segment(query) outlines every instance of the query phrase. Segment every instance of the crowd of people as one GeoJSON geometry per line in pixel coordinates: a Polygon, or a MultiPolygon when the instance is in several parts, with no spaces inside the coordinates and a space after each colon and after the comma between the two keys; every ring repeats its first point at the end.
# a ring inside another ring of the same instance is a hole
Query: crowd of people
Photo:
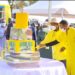
{"type": "Polygon", "coordinates": [[[3,21],[3,24],[1,20],[0,25],[0,56],[1,58],[1,53],[2,51],[5,47],[6,40],[9,40],[10,36],[11,27],[13,26],[11,19],[9,17],[8,24],[7,26],[3,21]]]}

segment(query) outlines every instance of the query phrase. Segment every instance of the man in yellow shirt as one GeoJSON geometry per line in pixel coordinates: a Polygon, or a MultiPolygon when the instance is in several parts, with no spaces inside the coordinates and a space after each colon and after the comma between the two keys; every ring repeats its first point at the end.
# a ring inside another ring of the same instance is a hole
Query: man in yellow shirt
{"type": "Polygon", "coordinates": [[[38,47],[52,46],[52,51],[53,59],[61,61],[66,65],[66,51],[63,43],[59,43],[56,38],[61,34],[61,29],[60,31],[59,26],[55,19],[52,19],[50,23],[51,24],[50,27],[52,29],[46,36],[44,40],[40,43],[38,47]]]}
{"type": "Polygon", "coordinates": [[[68,22],[66,20],[62,20],[60,23],[60,27],[62,31],[62,32],[61,36],[58,37],[58,41],[61,42],[63,42],[66,47],[67,51],[66,49],[66,55],[67,67],[68,75],[75,75],[75,28],[70,27],[68,26],[68,22]],[[63,34],[63,35],[62,36],[62,34],[63,34]]]}

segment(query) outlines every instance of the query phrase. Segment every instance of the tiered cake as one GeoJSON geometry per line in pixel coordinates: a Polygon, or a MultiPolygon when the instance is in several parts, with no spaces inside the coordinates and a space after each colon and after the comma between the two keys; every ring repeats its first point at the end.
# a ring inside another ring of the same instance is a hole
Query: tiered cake
{"type": "Polygon", "coordinates": [[[4,58],[7,62],[8,64],[14,67],[19,68],[28,67],[32,67],[39,66],[37,64],[40,58],[40,55],[38,51],[35,51],[35,42],[31,39],[27,38],[29,39],[25,38],[21,38],[20,34],[21,33],[23,35],[28,36],[24,34],[26,33],[22,33],[22,31],[21,30],[17,31],[19,30],[16,30],[14,28],[13,33],[11,30],[11,35],[12,35],[11,38],[12,40],[7,41],[6,47],[6,51],[4,57],[4,58]],[[20,38],[15,37],[14,39],[14,36],[17,36],[17,34],[12,34],[15,33],[14,31],[16,31],[17,32],[18,31],[18,34],[20,37],[20,38]]]}

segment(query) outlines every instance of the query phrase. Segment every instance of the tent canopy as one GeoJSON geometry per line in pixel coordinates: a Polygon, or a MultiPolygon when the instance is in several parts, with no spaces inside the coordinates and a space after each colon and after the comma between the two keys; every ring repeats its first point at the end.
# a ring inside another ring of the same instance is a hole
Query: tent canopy
{"type": "MultiPolygon", "coordinates": [[[[33,14],[31,15],[35,14],[33,15],[40,14],[44,14],[42,15],[48,14],[48,11],[49,1],[39,1],[30,6],[26,7],[24,7],[24,11],[30,13],[28,14],[33,14]]],[[[55,13],[58,9],[51,9],[52,12],[50,13],[55,13]]]]}
{"type": "Polygon", "coordinates": [[[3,4],[8,5],[9,4],[8,1],[0,1],[0,4],[3,4]]]}
{"type": "MultiPolygon", "coordinates": [[[[62,15],[67,18],[75,18],[75,10],[72,8],[75,7],[74,1],[52,1],[51,4],[51,16],[54,17],[62,17],[62,15]]],[[[48,16],[49,15],[48,10],[49,5],[49,1],[37,1],[37,2],[29,6],[23,8],[24,12],[26,12],[30,14],[31,15],[35,15],[44,16],[48,16]]],[[[16,9],[15,10],[14,8],[13,13],[20,12],[20,10],[16,9]]]]}
{"type": "MultiPolygon", "coordinates": [[[[74,4],[68,5],[70,3],[74,3],[72,2],[68,1],[70,2],[66,1],[52,1],[51,4],[51,16],[56,17],[62,17],[62,12],[63,13],[63,17],[64,16],[68,18],[75,18],[75,15],[71,13],[73,12],[70,11],[70,8],[68,8],[68,6],[71,7],[71,9],[73,5],[74,7],[74,4]]],[[[35,3],[34,4],[27,7],[24,7],[24,12],[27,12],[31,15],[35,15],[48,16],[49,15],[48,12],[49,1],[39,1],[35,3]]],[[[75,9],[73,9],[73,10],[74,10],[75,9]]]]}

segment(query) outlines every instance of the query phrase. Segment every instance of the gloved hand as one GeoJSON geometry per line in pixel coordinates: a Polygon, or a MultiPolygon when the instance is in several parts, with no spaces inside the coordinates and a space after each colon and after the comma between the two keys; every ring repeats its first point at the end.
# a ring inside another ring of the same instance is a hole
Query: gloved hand
{"type": "Polygon", "coordinates": [[[38,49],[42,48],[47,46],[44,44],[38,44],[40,45],[36,46],[36,50],[40,50],[38,49]]]}

